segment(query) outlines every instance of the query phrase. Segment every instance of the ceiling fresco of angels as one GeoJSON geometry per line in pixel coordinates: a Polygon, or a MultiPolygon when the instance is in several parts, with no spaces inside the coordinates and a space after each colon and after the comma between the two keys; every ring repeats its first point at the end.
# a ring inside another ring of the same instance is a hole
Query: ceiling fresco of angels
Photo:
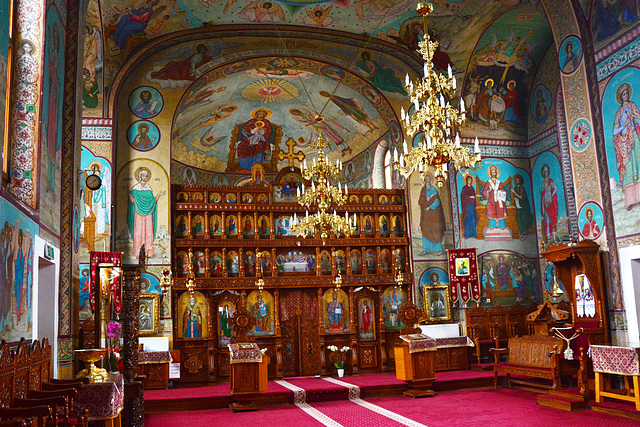
{"type": "MultiPolygon", "coordinates": [[[[364,79],[337,67],[308,59],[287,57],[265,57],[244,60],[218,67],[203,75],[186,90],[175,111],[171,133],[173,160],[201,169],[231,173],[249,173],[256,163],[263,165],[267,173],[274,173],[282,167],[289,165],[288,155],[303,153],[309,162],[315,150],[310,147],[310,142],[318,137],[318,128],[331,144],[328,154],[330,161],[347,161],[381,138],[400,139],[399,126],[391,107],[383,95],[364,79]],[[315,112],[322,112],[323,120],[318,123],[315,112]]],[[[174,65],[170,72],[177,72],[174,65]]]]}

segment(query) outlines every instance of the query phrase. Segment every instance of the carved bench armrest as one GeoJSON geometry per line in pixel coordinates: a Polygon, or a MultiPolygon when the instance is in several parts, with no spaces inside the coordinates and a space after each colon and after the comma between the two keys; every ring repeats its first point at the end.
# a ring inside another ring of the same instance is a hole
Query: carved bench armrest
{"type": "Polygon", "coordinates": [[[494,355],[494,361],[496,364],[499,363],[499,359],[501,354],[508,354],[509,352],[509,348],[493,348],[489,349],[489,352],[494,355]]]}

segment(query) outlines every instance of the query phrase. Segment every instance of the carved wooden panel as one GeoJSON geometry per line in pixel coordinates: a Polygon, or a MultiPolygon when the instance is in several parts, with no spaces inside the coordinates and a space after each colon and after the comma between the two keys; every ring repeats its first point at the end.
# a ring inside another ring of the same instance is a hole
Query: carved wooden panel
{"type": "Polygon", "coordinates": [[[294,376],[298,375],[300,371],[299,366],[299,348],[298,341],[299,343],[298,330],[298,316],[295,316],[281,322],[281,327],[283,347],[283,370],[285,376],[294,376]]]}
{"type": "Polygon", "coordinates": [[[207,381],[208,377],[208,352],[207,343],[203,342],[202,344],[196,345],[186,345],[180,348],[181,356],[181,381],[207,381]]]}
{"type": "Polygon", "coordinates": [[[320,374],[321,366],[320,358],[317,356],[320,351],[320,342],[319,333],[316,322],[307,316],[301,316],[301,333],[300,348],[302,363],[301,375],[315,375],[320,374]]]}
{"type": "Polygon", "coordinates": [[[359,354],[360,358],[359,363],[361,368],[372,368],[376,367],[378,363],[377,359],[377,346],[373,345],[361,345],[359,354]]]}

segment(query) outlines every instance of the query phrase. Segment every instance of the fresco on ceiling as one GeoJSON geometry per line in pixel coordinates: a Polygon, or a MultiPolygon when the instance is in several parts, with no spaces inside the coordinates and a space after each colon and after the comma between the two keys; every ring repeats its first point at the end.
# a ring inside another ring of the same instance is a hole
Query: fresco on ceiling
{"type": "Polygon", "coordinates": [[[82,147],[80,164],[82,175],[80,180],[81,188],[79,216],[80,222],[80,258],[89,261],[89,251],[103,251],[110,246],[109,240],[111,232],[112,170],[110,162],[103,158],[96,156],[86,147],[82,147]],[[92,191],[85,185],[86,177],[90,174],[96,174],[103,180],[100,188],[92,191]]]}
{"type": "MultiPolygon", "coordinates": [[[[7,76],[9,39],[10,13],[10,1],[6,0],[0,2],[0,117],[5,117],[7,80],[7,76]]],[[[4,141],[4,125],[0,130],[0,140],[4,141]]],[[[0,162],[2,159],[1,154],[0,156],[0,162]]]]}
{"type": "Polygon", "coordinates": [[[164,168],[159,164],[151,160],[143,159],[135,159],[124,165],[118,172],[116,182],[117,187],[126,189],[127,196],[116,199],[116,211],[123,213],[117,217],[116,228],[116,250],[123,252],[123,263],[131,263],[136,261],[141,248],[144,244],[149,263],[157,263],[162,260],[164,255],[170,257],[169,245],[170,241],[169,230],[169,203],[167,192],[169,185],[169,178],[164,168]]]}
{"type": "Polygon", "coordinates": [[[523,13],[520,9],[502,15],[484,32],[477,45],[470,60],[463,89],[465,103],[468,113],[467,125],[462,128],[462,136],[526,140],[526,126],[530,87],[536,69],[552,41],[552,34],[548,22],[543,14],[537,12],[523,13]]]}
{"type": "Polygon", "coordinates": [[[549,151],[543,153],[536,159],[532,170],[533,194],[537,224],[537,230],[539,238],[547,245],[561,241],[563,237],[568,235],[568,224],[564,185],[562,178],[562,172],[559,161],[555,154],[549,151]]]}
{"type": "Polygon", "coordinates": [[[38,233],[38,225],[22,213],[5,199],[0,198],[0,284],[2,288],[0,294],[0,339],[10,342],[16,342],[21,338],[32,339],[32,299],[35,237],[38,233]]]}
{"type": "MultiPolygon", "coordinates": [[[[322,110],[326,118],[321,125],[323,135],[332,143],[328,153],[330,161],[346,161],[389,132],[389,122],[397,123],[390,105],[381,98],[376,105],[366,95],[366,88],[376,91],[365,81],[353,75],[312,60],[293,58],[268,57],[253,59],[217,68],[204,75],[189,88],[176,107],[172,129],[172,158],[180,163],[207,170],[248,174],[255,163],[263,165],[267,173],[273,173],[283,166],[289,165],[288,156],[303,154],[298,159],[310,156],[314,151],[309,144],[317,135],[314,110],[322,110]],[[336,77],[342,84],[336,88],[336,77]],[[290,139],[296,144],[283,144],[290,139]]],[[[368,161],[363,156],[363,163],[371,170],[371,152],[368,161]]]]}
{"type": "Polygon", "coordinates": [[[104,93],[104,75],[103,71],[104,57],[104,46],[102,34],[102,23],[100,17],[99,6],[97,0],[90,0],[87,7],[87,12],[84,33],[84,51],[82,77],[82,100],[83,110],[82,115],[85,117],[100,117],[102,114],[102,106],[104,93]]]}
{"type": "Polygon", "coordinates": [[[410,210],[411,236],[414,260],[435,259],[446,259],[445,250],[454,248],[451,220],[451,204],[449,188],[449,182],[445,180],[444,187],[438,187],[434,178],[434,171],[430,170],[423,182],[419,173],[415,173],[410,176],[408,189],[409,193],[408,200],[412,201],[409,206],[410,210]]]}
{"type": "Polygon", "coordinates": [[[559,83],[560,74],[558,68],[557,55],[554,44],[551,44],[543,58],[531,87],[531,93],[529,102],[528,135],[530,139],[556,126],[556,109],[555,96],[559,83]]]}
{"type": "Polygon", "coordinates": [[[633,67],[628,67],[621,70],[610,79],[603,92],[602,105],[602,110],[612,204],[616,235],[618,238],[638,234],[640,229],[640,148],[640,111],[638,107],[640,96],[640,69],[633,67]]]}
{"type": "Polygon", "coordinates": [[[506,251],[493,251],[478,255],[478,267],[481,271],[480,281],[482,289],[480,304],[510,306],[516,304],[527,305],[533,301],[538,302],[542,300],[542,284],[539,266],[537,259],[530,259],[515,253],[506,251]]]}
{"type": "Polygon", "coordinates": [[[525,169],[526,162],[518,166],[501,159],[491,158],[483,158],[480,169],[457,175],[457,184],[459,201],[460,227],[463,247],[477,247],[480,252],[499,247],[516,251],[520,253],[531,254],[537,252],[531,181],[528,173],[525,169]]]}
{"type": "Polygon", "coordinates": [[[640,23],[640,6],[636,1],[620,0],[594,0],[591,7],[591,28],[595,49],[598,50],[610,43],[627,31],[640,23]]]}
{"type": "Polygon", "coordinates": [[[62,144],[62,111],[64,71],[64,40],[65,30],[58,12],[55,6],[51,5],[47,9],[45,32],[47,40],[44,61],[43,89],[42,100],[42,124],[40,157],[41,155],[39,180],[40,196],[40,206],[45,208],[40,210],[40,220],[55,234],[60,233],[60,211],[62,144]]]}

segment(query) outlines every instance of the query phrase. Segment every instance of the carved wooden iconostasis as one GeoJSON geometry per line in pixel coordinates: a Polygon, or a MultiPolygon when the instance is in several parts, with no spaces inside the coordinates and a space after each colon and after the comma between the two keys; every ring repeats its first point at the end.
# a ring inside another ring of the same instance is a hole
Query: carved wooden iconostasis
{"type": "Polygon", "coordinates": [[[301,238],[294,235],[291,226],[291,217],[305,215],[305,210],[297,203],[296,190],[302,181],[298,172],[277,175],[274,183],[247,187],[225,186],[207,187],[173,186],[171,195],[172,217],[175,233],[172,240],[174,282],[173,289],[174,349],[181,351],[181,381],[212,381],[228,379],[230,373],[228,344],[233,333],[229,320],[240,307],[244,307],[257,321],[250,334],[270,358],[269,377],[327,374],[335,372],[327,346],[350,346],[345,365],[347,372],[377,372],[393,369],[393,346],[399,343],[399,331],[405,328],[398,316],[400,309],[411,300],[412,275],[409,268],[406,208],[404,190],[349,190],[348,204],[337,209],[339,216],[347,213],[357,224],[351,236],[330,236],[323,247],[321,238],[301,238]],[[195,292],[189,293],[185,285],[190,258],[195,276],[195,292]],[[261,292],[255,285],[261,270],[265,285],[261,292]],[[403,286],[397,286],[395,274],[403,271],[403,286]],[[337,290],[333,281],[340,272],[343,282],[337,290]]]}

